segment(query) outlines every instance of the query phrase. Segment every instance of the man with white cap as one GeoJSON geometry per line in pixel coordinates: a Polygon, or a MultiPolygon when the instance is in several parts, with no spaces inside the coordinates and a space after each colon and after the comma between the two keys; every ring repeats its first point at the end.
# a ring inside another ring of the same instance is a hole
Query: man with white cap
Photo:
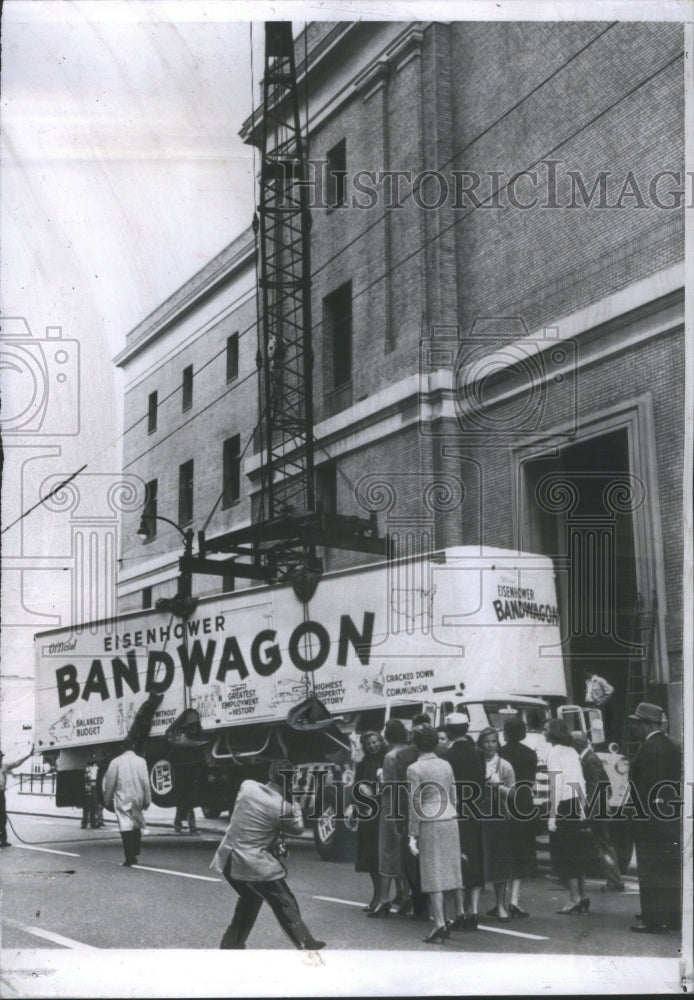
{"type": "Polygon", "coordinates": [[[680,748],[665,735],[663,728],[665,717],[660,706],[645,702],[639,704],[634,714],[629,717],[643,742],[630,765],[630,777],[633,793],[640,799],[631,826],[636,849],[641,906],[641,913],[630,929],[638,933],[661,933],[681,930],[681,850],[680,821],[678,807],[682,761],[680,748]]]}

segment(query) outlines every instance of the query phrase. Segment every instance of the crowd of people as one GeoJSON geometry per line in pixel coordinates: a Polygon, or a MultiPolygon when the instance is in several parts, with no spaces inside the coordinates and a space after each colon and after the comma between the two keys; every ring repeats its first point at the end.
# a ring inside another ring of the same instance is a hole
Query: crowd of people
{"type": "MultiPolygon", "coordinates": [[[[363,908],[368,919],[413,916],[433,923],[423,940],[428,944],[444,944],[454,932],[477,931],[481,893],[490,886],[495,898],[485,917],[504,924],[531,916],[520,901],[523,883],[537,874],[536,841],[538,825],[533,795],[538,763],[535,751],[525,744],[526,728],[519,716],[506,720],[502,735],[493,727],[485,727],[474,742],[468,734],[469,719],[460,712],[448,715],[444,730],[436,730],[425,713],[414,717],[409,732],[401,720],[388,720],[383,733],[371,731],[360,733],[362,754],[355,767],[354,798],[363,787],[371,793],[370,808],[358,813],[355,869],[369,875],[373,894],[363,908]]],[[[282,836],[304,831],[301,811],[291,794],[293,765],[289,760],[273,761],[266,784],[250,779],[242,783],[226,832],[210,866],[220,872],[238,895],[234,916],[222,939],[221,948],[244,949],[263,902],[267,902],[296,948],[316,950],[326,945],[309,933],[287,881],[282,836]]],[[[569,894],[557,913],[563,916],[586,914],[590,908],[585,879],[590,866],[598,865],[605,880],[603,890],[621,892],[625,887],[610,833],[610,818],[601,807],[609,797],[609,781],[601,761],[582,732],[570,732],[565,722],[554,718],[545,723],[549,801],[548,822],[552,874],[569,894]]],[[[639,804],[631,827],[636,849],[641,909],[630,929],[639,934],[681,930],[681,841],[678,802],[681,777],[681,750],[664,732],[662,709],[642,702],[631,717],[641,744],[629,767],[632,795],[639,804]]],[[[147,765],[129,741],[121,754],[111,761],[103,777],[103,803],[116,813],[128,868],[138,863],[145,811],[152,802],[147,765]]],[[[83,826],[101,823],[95,789],[96,758],[86,766],[83,826]]],[[[5,765],[0,752],[0,846],[6,845],[4,787],[7,773],[27,758],[5,765]]],[[[192,802],[184,802],[176,814],[176,829],[191,814],[192,802]]]]}
{"type": "MultiPolygon", "coordinates": [[[[374,892],[364,910],[371,919],[412,914],[433,919],[433,929],[422,939],[429,944],[444,943],[454,931],[476,931],[482,890],[489,886],[494,892],[493,905],[485,911],[487,918],[504,923],[529,917],[520,900],[523,882],[537,873],[536,842],[538,826],[532,795],[538,767],[536,752],[524,744],[527,729],[519,717],[505,722],[502,737],[492,726],[483,730],[474,742],[468,735],[468,716],[458,713],[447,716],[445,730],[434,730],[426,714],[414,717],[410,736],[398,719],[387,722],[383,735],[369,730],[361,735],[363,758],[357,765],[355,780],[382,789],[376,815],[362,815],[358,822],[356,871],[369,874],[374,892]]],[[[610,835],[610,819],[605,809],[610,791],[608,775],[583,732],[570,732],[565,722],[555,718],[546,723],[550,850],[553,877],[567,889],[567,898],[556,912],[562,916],[586,914],[592,904],[586,893],[586,873],[596,867],[605,879],[603,891],[624,892],[625,886],[610,835]]],[[[681,929],[679,820],[657,811],[631,823],[637,854],[642,910],[631,927],[634,932],[655,933],[681,929]]],[[[635,793],[644,802],[653,802],[652,791],[659,781],[667,790],[654,802],[667,806],[679,781],[680,751],[661,730],[662,710],[644,702],[631,718],[643,743],[630,768],[635,793]]]]}
{"type": "Polygon", "coordinates": [[[480,896],[486,884],[493,886],[495,901],[487,915],[502,923],[529,916],[519,903],[522,880],[536,874],[536,824],[515,817],[532,812],[532,788],[537,768],[536,753],[521,742],[526,734],[524,724],[515,718],[505,723],[505,744],[501,747],[498,732],[490,727],[481,732],[475,744],[468,736],[468,717],[458,712],[448,716],[445,730],[435,730],[424,713],[412,719],[411,741],[402,722],[393,719],[386,724],[383,736],[373,731],[362,733],[363,758],[356,766],[355,781],[380,782],[383,790],[376,816],[358,820],[356,870],[369,874],[373,887],[372,899],[364,908],[369,918],[384,918],[391,913],[433,918],[433,929],[423,940],[432,944],[445,941],[453,931],[476,931],[480,896]],[[475,811],[468,811],[460,800],[463,788],[479,789],[475,811]],[[512,815],[508,806],[509,797],[515,794],[517,808],[512,815]],[[391,900],[391,886],[397,889],[391,900]]]}

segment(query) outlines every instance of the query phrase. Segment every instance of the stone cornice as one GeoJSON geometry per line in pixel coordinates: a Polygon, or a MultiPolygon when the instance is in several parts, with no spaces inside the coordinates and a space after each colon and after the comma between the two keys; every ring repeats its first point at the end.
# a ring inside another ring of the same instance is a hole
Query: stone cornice
{"type": "Polygon", "coordinates": [[[126,347],[114,357],[114,363],[120,367],[124,366],[143,350],[169,330],[186,315],[230,281],[243,269],[253,263],[255,248],[253,236],[248,231],[227,247],[127,335],[126,347]]]}

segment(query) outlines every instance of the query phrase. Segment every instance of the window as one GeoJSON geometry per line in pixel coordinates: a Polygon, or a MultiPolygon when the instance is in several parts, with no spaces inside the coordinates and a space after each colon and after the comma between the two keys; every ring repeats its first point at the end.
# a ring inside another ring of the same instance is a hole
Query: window
{"type": "Polygon", "coordinates": [[[329,208],[337,208],[345,205],[346,187],[346,140],[343,139],[327,152],[327,172],[326,197],[325,202],[329,208]]]}
{"type": "Polygon", "coordinates": [[[156,391],[150,393],[148,399],[148,433],[150,434],[156,431],[157,427],[157,416],[158,396],[158,392],[156,391]]]}
{"type": "Polygon", "coordinates": [[[352,285],[351,280],[323,299],[323,343],[324,365],[324,388],[330,413],[335,413],[351,405],[352,357],[352,285]]]}
{"type": "Polygon", "coordinates": [[[235,332],[227,338],[226,355],[226,378],[227,382],[232,381],[238,377],[239,363],[239,333],[235,332]]]}
{"type": "Polygon", "coordinates": [[[194,475],[194,463],[192,459],[179,466],[179,497],[178,520],[180,526],[188,524],[193,520],[193,497],[194,475]]]}
{"type": "Polygon", "coordinates": [[[146,541],[155,537],[157,532],[157,520],[156,522],[157,509],[158,479],[153,479],[146,484],[145,493],[145,501],[142,520],[143,526],[147,532],[146,541]]]}
{"type": "Polygon", "coordinates": [[[223,499],[222,504],[224,508],[231,506],[240,499],[240,436],[238,434],[224,441],[223,448],[223,499]]]}
{"type": "Polygon", "coordinates": [[[142,609],[148,609],[152,608],[152,588],[153,587],[149,586],[142,589],[142,609]]]}
{"type": "Polygon", "coordinates": [[[183,370],[182,383],[182,408],[184,411],[189,409],[192,407],[193,399],[193,366],[189,365],[183,370]]]}
{"type": "Polygon", "coordinates": [[[315,476],[316,482],[316,501],[320,508],[324,514],[335,514],[337,511],[337,472],[335,462],[328,462],[317,467],[315,476]]]}

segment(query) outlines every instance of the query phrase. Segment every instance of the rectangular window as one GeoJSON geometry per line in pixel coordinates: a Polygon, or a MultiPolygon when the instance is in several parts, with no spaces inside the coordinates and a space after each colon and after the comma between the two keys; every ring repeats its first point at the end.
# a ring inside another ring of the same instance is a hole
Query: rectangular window
{"type": "Polygon", "coordinates": [[[142,589],[142,609],[148,609],[152,608],[152,588],[153,587],[149,586],[142,589]]]}
{"type": "Polygon", "coordinates": [[[337,470],[334,462],[327,462],[316,468],[315,479],[316,477],[316,500],[320,510],[325,514],[335,514],[337,511],[337,470]]]}
{"type": "Polygon", "coordinates": [[[157,416],[158,396],[158,392],[156,391],[150,393],[148,399],[148,433],[151,434],[157,430],[157,416]]]}
{"type": "Polygon", "coordinates": [[[346,197],[346,140],[343,139],[327,152],[327,174],[326,197],[325,202],[328,208],[337,208],[345,205],[346,197]]]}
{"type": "Polygon", "coordinates": [[[157,510],[158,480],[154,479],[146,483],[145,494],[145,503],[143,511],[142,522],[143,529],[147,532],[146,541],[156,537],[157,529],[157,520],[156,522],[157,510]]]}
{"type": "Polygon", "coordinates": [[[227,338],[226,355],[226,378],[227,382],[232,381],[238,377],[239,365],[239,333],[235,332],[227,338]]]}
{"type": "Polygon", "coordinates": [[[323,299],[323,344],[324,366],[324,388],[329,413],[334,414],[351,405],[352,399],[352,342],[353,338],[352,321],[352,284],[350,280],[323,299]]]}
{"type": "Polygon", "coordinates": [[[241,463],[240,454],[240,435],[236,435],[224,441],[223,448],[223,507],[229,507],[238,501],[240,497],[240,467],[241,463]]]}
{"type": "Polygon", "coordinates": [[[194,461],[190,460],[179,466],[179,495],[178,522],[180,526],[188,524],[192,521],[193,517],[194,468],[194,461]]]}
{"type": "Polygon", "coordinates": [[[182,408],[184,411],[190,409],[193,403],[193,366],[189,365],[183,370],[182,381],[182,408]]]}

